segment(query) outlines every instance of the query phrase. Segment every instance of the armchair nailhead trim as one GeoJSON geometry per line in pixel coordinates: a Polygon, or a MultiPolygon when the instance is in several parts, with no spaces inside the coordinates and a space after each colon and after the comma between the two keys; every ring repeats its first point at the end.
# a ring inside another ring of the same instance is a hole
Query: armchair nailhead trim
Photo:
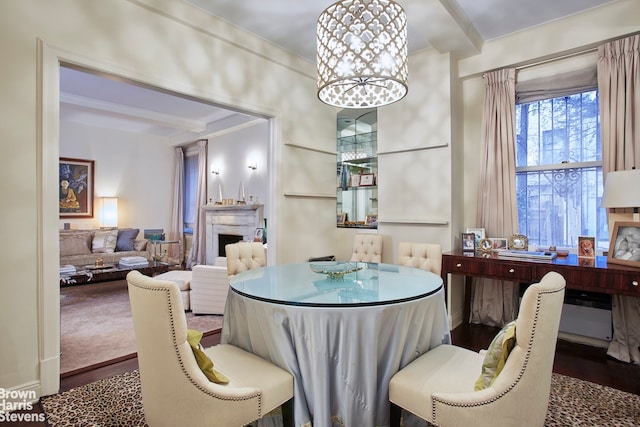
{"type": "Polygon", "coordinates": [[[461,404],[453,402],[449,402],[437,397],[432,397],[432,420],[431,422],[435,424],[436,418],[436,402],[455,407],[474,407],[486,405],[498,400],[514,388],[518,384],[521,379],[528,364],[533,345],[533,343],[540,313],[541,297],[546,294],[551,294],[563,291],[564,288],[548,291],[540,291],[537,298],[536,307],[532,330],[527,349],[525,355],[525,359],[517,377],[510,386],[501,393],[491,399],[481,402],[470,404],[461,404]]]}
{"type": "Polygon", "coordinates": [[[187,371],[179,350],[177,343],[177,339],[174,320],[174,314],[173,307],[170,302],[170,289],[162,287],[149,286],[141,284],[130,284],[144,290],[164,292],[166,296],[170,314],[170,321],[173,346],[180,366],[183,373],[196,388],[208,395],[220,400],[231,401],[241,401],[253,399],[257,397],[258,401],[258,418],[254,419],[254,421],[258,419],[262,416],[262,393],[256,393],[243,398],[230,398],[225,396],[221,396],[204,388],[195,381],[187,371]]]}

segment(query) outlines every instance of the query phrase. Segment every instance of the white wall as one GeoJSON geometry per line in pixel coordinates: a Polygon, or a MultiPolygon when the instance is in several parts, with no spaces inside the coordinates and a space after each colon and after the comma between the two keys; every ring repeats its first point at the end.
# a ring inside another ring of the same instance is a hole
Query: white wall
{"type": "Polygon", "coordinates": [[[215,202],[219,199],[219,184],[222,191],[222,197],[238,200],[241,183],[244,188],[247,204],[251,195],[254,201],[265,205],[265,212],[269,211],[268,182],[269,173],[268,154],[270,133],[268,120],[258,120],[251,126],[225,133],[209,138],[208,150],[209,166],[208,198],[215,202]],[[255,164],[258,168],[253,170],[248,167],[249,163],[255,164]],[[211,170],[217,170],[219,174],[212,174],[211,170]]]}
{"type": "Polygon", "coordinates": [[[144,229],[155,228],[170,229],[170,224],[173,193],[173,164],[174,150],[161,139],[150,135],[131,133],[68,122],[60,122],[60,157],[94,160],[94,183],[95,203],[94,218],[59,219],[60,229],[66,223],[70,223],[72,229],[95,228],[99,227],[98,197],[118,197],[118,227],[139,228],[142,234],[144,229]]]}

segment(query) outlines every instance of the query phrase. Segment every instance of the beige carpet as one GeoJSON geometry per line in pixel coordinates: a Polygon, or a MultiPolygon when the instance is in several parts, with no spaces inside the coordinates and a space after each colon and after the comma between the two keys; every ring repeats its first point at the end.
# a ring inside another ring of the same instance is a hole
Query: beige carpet
{"type": "MultiPolygon", "coordinates": [[[[142,405],[139,373],[138,370],[82,386],[63,393],[42,398],[41,403],[50,427],[105,426],[146,426],[142,405]]],[[[640,396],[622,391],[554,373],[552,378],[551,390],[545,426],[550,427],[585,426],[598,426],[635,427],[640,425],[640,396]]],[[[281,425],[281,416],[268,414],[265,425],[281,425]]]]}
{"type": "MultiPolygon", "coordinates": [[[[135,353],[135,340],[128,296],[126,281],[122,280],[61,288],[60,293],[61,334],[60,341],[61,350],[60,369],[61,374],[66,374],[85,367],[98,364],[135,353]]],[[[186,312],[188,327],[206,332],[222,328],[222,316],[210,315],[196,315],[186,312]]]]}

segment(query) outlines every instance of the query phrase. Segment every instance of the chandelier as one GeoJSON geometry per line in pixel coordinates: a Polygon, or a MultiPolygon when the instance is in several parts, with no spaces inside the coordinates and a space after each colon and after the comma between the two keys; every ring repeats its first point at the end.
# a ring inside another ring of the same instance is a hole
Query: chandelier
{"type": "Polygon", "coordinates": [[[318,96],[321,101],[332,106],[347,108],[368,108],[386,105],[402,99],[407,94],[408,84],[406,14],[399,4],[391,0],[343,0],[330,5],[319,17],[317,27],[318,96]]]}

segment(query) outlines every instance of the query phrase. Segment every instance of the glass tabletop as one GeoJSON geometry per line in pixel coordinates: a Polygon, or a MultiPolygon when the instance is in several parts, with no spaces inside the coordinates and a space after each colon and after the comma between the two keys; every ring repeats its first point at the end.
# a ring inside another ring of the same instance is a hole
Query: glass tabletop
{"type": "Polygon", "coordinates": [[[318,263],[282,264],[245,271],[232,277],[229,283],[233,291],[247,297],[280,304],[324,307],[331,306],[341,307],[352,306],[383,305],[408,301],[425,297],[435,293],[443,287],[441,276],[419,269],[390,264],[374,263],[353,263],[325,262],[318,263]],[[347,272],[343,275],[330,274],[341,270],[347,272]],[[323,269],[324,273],[316,272],[323,269]]]}

